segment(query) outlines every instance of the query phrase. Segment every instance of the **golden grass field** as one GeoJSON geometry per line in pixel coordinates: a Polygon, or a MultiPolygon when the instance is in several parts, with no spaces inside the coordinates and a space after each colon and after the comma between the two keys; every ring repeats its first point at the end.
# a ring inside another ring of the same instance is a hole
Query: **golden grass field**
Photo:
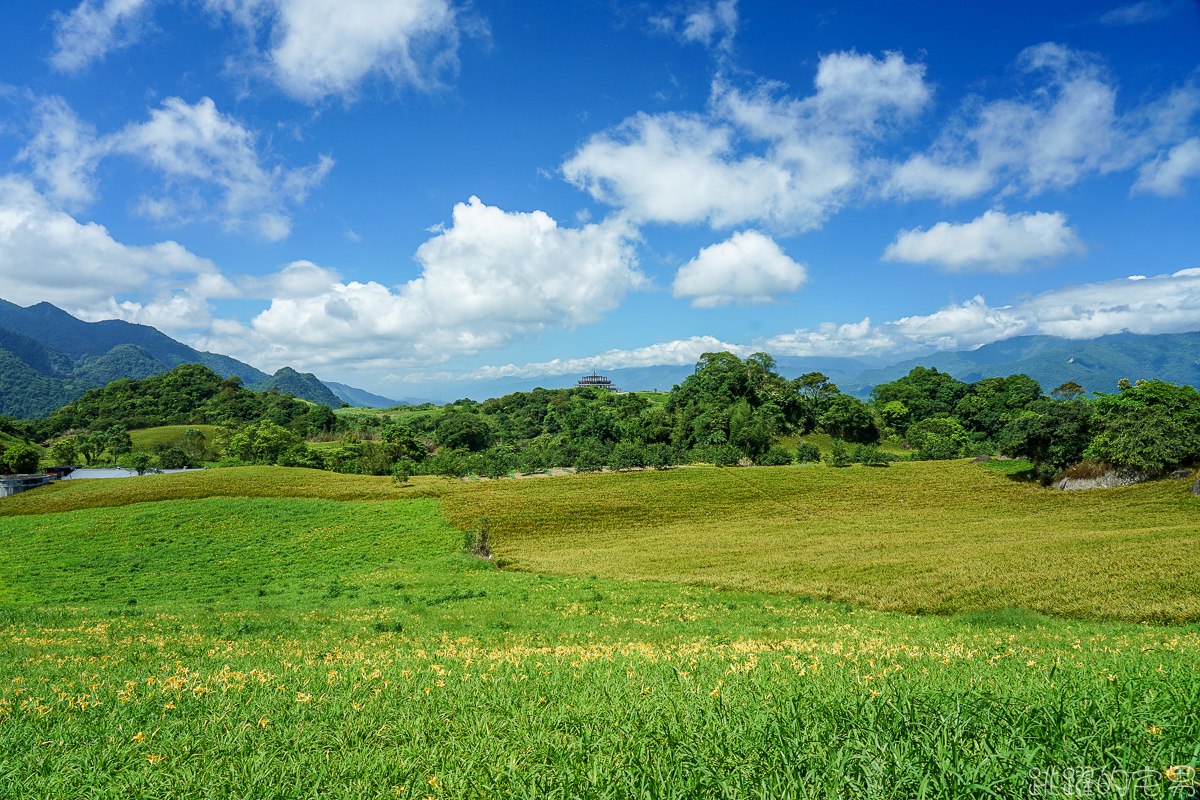
{"type": "Polygon", "coordinates": [[[511,569],[636,580],[657,580],[800,594],[884,610],[948,614],[970,609],[1015,607],[1071,617],[1181,622],[1200,620],[1200,572],[1196,568],[1200,537],[1200,499],[1190,494],[1191,481],[1165,480],[1114,489],[1071,492],[1049,490],[982,465],[959,461],[897,463],[886,468],[852,467],[840,470],[821,466],[736,469],[684,468],[655,473],[604,474],[531,481],[480,482],[432,486],[452,521],[463,528],[478,516],[489,515],[504,563],[511,569]]]}

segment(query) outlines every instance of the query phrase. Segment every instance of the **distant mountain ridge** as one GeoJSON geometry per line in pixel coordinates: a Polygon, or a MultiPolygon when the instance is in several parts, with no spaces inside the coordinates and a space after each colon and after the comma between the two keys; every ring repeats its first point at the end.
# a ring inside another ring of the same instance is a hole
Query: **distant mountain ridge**
{"type": "Polygon", "coordinates": [[[44,416],[79,397],[88,389],[102,387],[117,379],[141,379],[166,372],[183,363],[201,363],[223,377],[239,376],[246,387],[255,391],[276,391],[337,409],[344,402],[314,375],[283,367],[272,376],[227,355],[198,351],[167,336],[153,327],[114,320],[87,323],[46,302],[25,308],[0,299],[0,414],[21,418],[44,416]]]}
{"type": "Polygon", "coordinates": [[[875,385],[897,379],[916,366],[937,368],[964,382],[1023,373],[1038,381],[1046,393],[1072,380],[1089,392],[1116,393],[1119,380],[1157,379],[1182,385],[1200,386],[1200,331],[1174,334],[1140,335],[1123,333],[1082,341],[1046,336],[1019,337],[983,346],[973,351],[941,352],[900,362],[887,367],[865,371],[838,384],[843,391],[865,397],[875,385]]]}
{"type": "Polygon", "coordinates": [[[342,402],[348,403],[352,406],[381,409],[409,403],[377,395],[370,392],[340,383],[331,381],[323,381],[324,385],[328,387],[337,397],[342,402]]]}

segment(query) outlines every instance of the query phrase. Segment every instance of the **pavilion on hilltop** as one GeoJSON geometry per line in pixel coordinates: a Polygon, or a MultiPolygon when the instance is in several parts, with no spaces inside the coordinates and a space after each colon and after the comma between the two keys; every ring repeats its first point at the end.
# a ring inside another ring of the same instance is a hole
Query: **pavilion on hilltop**
{"type": "Polygon", "coordinates": [[[598,375],[594,371],[592,374],[583,376],[576,384],[576,388],[589,388],[596,387],[608,389],[609,391],[616,392],[620,390],[607,377],[598,375]]]}

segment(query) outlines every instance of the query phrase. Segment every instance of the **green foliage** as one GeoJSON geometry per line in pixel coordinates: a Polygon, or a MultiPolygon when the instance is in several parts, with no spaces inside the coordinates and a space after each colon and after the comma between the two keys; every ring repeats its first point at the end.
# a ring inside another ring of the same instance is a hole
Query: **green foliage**
{"type": "Polygon", "coordinates": [[[127,430],[119,425],[114,425],[101,434],[109,454],[118,460],[130,452],[133,448],[132,440],[127,430]]]}
{"type": "MultiPolygon", "coordinates": [[[[309,411],[315,407],[290,395],[271,392],[254,392],[244,388],[238,376],[223,379],[202,364],[182,364],[169,372],[137,380],[123,379],[114,381],[103,388],[91,389],[35,425],[39,436],[46,438],[71,430],[109,431],[115,426],[128,430],[170,425],[201,425],[205,424],[238,425],[265,419],[307,435],[314,425],[319,429],[328,424],[328,413],[309,411]]],[[[122,454],[105,445],[115,456],[122,454]]]]}
{"type": "Polygon", "coordinates": [[[866,403],[848,395],[838,394],[825,403],[818,417],[818,423],[825,432],[838,439],[862,443],[876,442],[879,438],[879,431],[875,423],[874,417],[866,403]]]}
{"type": "Polygon", "coordinates": [[[946,416],[926,419],[910,427],[907,434],[908,441],[918,450],[918,458],[925,460],[945,460],[963,457],[971,439],[963,426],[956,418],[946,416]]]}
{"type": "MultiPolygon", "coordinates": [[[[969,391],[968,385],[955,379],[949,374],[940,372],[935,368],[914,367],[907,375],[892,382],[879,384],[872,389],[871,396],[873,404],[878,408],[886,408],[891,402],[898,402],[908,411],[899,421],[904,425],[911,425],[940,414],[950,414],[955,411],[958,403],[969,391]]],[[[903,435],[906,429],[897,428],[903,435]]]]}
{"type": "Polygon", "coordinates": [[[27,443],[17,443],[4,450],[0,462],[0,471],[11,474],[31,474],[37,472],[40,461],[40,454],[37,449],[27,443]]]}
{"type": "Polygon", "coordinates": [[[576,473],[598,472],[602,470],[604,466],[605,459],[603,451],[598,445],[593,443],[582,447],[575,458],[573,464],[576,473]]]}
{"type": "Polygon", "coordinates": [[[821,453],[819,448],[816,444],[804,441],[799,441],[795,457],[795,463],[800,464],[811,463],[815,463],[821,460],[821,453]]]}
{"type": "Polygon", "coordinates": [[[849,450],[845,442],[835,437],[828,452],[823,457],[824,462],[831,467],[849,467],[853,462],[849,450]]]}
{"type": "Polygon", "coordinates": [[[231,438],[225,448],[226,454],[250,464],[276,464],[284,454],[303,442],[298,435],[267,419],[242,429],[231,438]]]}
{"type": "Polygon", "coordinates": [[[1043,399],[1029,405],[1025,411],[1010,422],[1001,433],[1000,452],[1010,456],[1027,458],[1032,464],[1039,478],[1045,483],[1057,472],[1082,459],[1091,439],[1093,431],[1093,404],[1083,400],[1059,401],[1043,399]]]}
{"type": "Polygon", "coordinates": [[[882,451],[875,445],[865,444],[860,444],[855,449],[852,455],[852,460],[857,463],[867,466],[886,466],[896,460],[896,456],[894,454],[882,451]]]}
{"type": "Polygon", "coordinates": [[[493,434],[487,422],[476,414],[459,412],[447,414],[437,426],[434,437],[441,447],[452,449],[463,449],[475,452],[483,450],[492,442],[493,434]]]}
{"type": "Polygon", "coordinates": [[[663,443],[654,443],[647,446],[646,451],[646,465],[657,470],[662,470],[667,469],[673,466],[677,463],[677,458],[673,449],[669,444],[663,443]]]}
{"type": "Polygon", "coordinates": [[[1085,454],[1093,460],[1107,462],[1153,474],[1161,473],[1181,465],[1200,461],[1200,394],[1191,386],[1178,386],[1160,381],[1139,382],[1135,385],[1124,385],[1118,395],[1100,395],[1090,404],[1095,414],[1096,433],[1085,454]]]}
{"type": "Polygon", "coordinates": [[[624,441],[616,444],[610,457],[609,464],[612,469],[619,470],[637,469],[646,466],[647,461],[645,449],[637,443],[624,441]]]}
{"type": "Polygon", "coordinates": [[[77,460],[78,454],[74,440],[69,438],[65,438],[57,441],[52,444],[49,450],[49,457],[52,462],[57,465],[72,465],[77,460]]]}
{"type": "MultiPolygon", "coordinates": [[[[149,454],[143,451],[133,451],[123,455],[119,460],[119,466],[125,469],[136,471],[138,475],[143,475],[152,468],[153,459],[149,454]]],[[[169,469],[173,467],[165,467],[169,469]]]]}
{"type": "Polygon", "coordinates": [[[782,446],[774,443],[763,455],[757,463],[762,466],[784,466],[792,463],[792,455],[782,446]]]}

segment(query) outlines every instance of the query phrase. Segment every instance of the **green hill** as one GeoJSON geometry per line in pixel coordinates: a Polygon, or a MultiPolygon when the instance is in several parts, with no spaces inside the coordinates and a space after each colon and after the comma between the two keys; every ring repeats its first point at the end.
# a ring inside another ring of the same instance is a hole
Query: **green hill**
{"type": "Polygon", "coordinates": [[[25,308],[0,299],[0,414],[24,419],[44,417],[90,390],[120,379],[141,379],[168,372],[182,364],[202,364],[221,377],[239,376],[246,385],[260,391],[277,390],[317,404],[338,408],[342,400],[310,373],[301,374],[286,367],[272,376],[229,356],[198,351],[171,338],[151,327],[115,320],[84,322],[46,302],[25,308]]]}
{"type": "Polygon", "coordinates": [[[276,391],[303,399],[316,404],[337,408],[341,406],[342,400],[311,373],[299,373],[289,367],[283,367],[267,379],[246,386],[254,391],[276,391]]]}

